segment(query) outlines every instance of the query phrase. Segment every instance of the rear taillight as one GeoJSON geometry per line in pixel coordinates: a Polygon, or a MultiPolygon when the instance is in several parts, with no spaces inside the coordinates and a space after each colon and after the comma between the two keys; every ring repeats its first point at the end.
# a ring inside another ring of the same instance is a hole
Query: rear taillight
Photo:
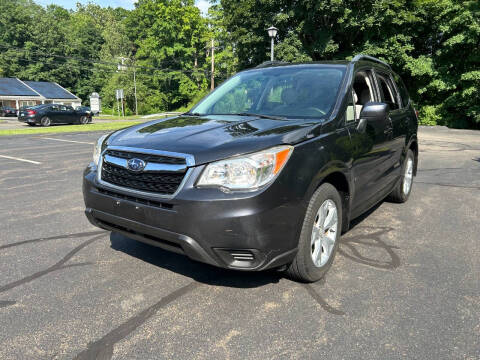
{"type": "Polygon", "coordinates": [[[414,109],[416,115],[417,121],[419,117],[419,111],[416,109],[414,109]]]}
{"type": "Polygon", "coordinates": [[[27,114],[29,115],[33,115],[36,114],[36,111],[32,110],[27,110],[27,114]]]}

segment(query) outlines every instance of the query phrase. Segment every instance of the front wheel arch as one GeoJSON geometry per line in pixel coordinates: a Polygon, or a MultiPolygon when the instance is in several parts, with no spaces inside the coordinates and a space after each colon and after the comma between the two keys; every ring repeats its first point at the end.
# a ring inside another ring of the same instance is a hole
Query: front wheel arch
{"type": "Polygon", "coordinates": [[[318,172],[311,184],[305,196],[306,201],[308,202],[318,188],[323,184],[328,183],[335,187],[338,192],[340,193],[342,201],[342,232],[344,233],[349,230],[350,220],[350,215],[352,196],[351,176],[349,171],[345,164],[337,163],[331,163],[318,172]]]}

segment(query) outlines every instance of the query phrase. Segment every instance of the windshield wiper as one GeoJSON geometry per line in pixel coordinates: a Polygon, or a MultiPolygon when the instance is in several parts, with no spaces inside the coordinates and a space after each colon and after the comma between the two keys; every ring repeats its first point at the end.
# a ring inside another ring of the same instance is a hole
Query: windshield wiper
{"type": "Polygon", "coordinates": [[[269,115],[260,114],[243,112],[241,113],[228,114],[228,115],[245,116],[257,117],[261,118],[277,120],[283,120],[287,119],[285,117],[269,115]]]}
{"type": "Polygon", "coordinates": [[[181,114],[183,115],[190,116],[194,116],[198,117],[199,116],[203,116],[203,115],[197,112],[192,113],[188,112],[181,114]]]}

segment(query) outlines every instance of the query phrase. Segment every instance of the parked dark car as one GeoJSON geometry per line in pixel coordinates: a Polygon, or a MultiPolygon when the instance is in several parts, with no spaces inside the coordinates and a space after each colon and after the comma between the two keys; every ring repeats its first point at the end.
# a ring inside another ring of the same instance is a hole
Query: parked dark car
{"type": "Polygon", "coordinates": [[[87,217],[95,226],[123,234],[133,239],[185,255],[195,260],[222,267],[243,270],[284,269],[291,277],[308,283],[320,279],[330,267],[338,247],[340,234],[348,230],[351,221],[387,197],[394,202],[406,202],[410,194],[418,159],[417,117],[404,84],[388,65],[377,59],[359,54],[351,61],[297,64],[269,64],[239,73],[225,82],[190,111],[180,116],[144,123],[101,137],[96,144],[93,161],[84,171],[83,190],[87,217]]]}
{"type": "Polygon", "coordinates": [[[0,109],[0,117],[6,117],[13,116],[13,117],[17,116],[17,110],[14,108],[7,106],[1,106],[0,109]]]}
{"type": "Polygon", "coordinates": [[[38,124],[44,126],[49,126],[52,124],[86,124],[92,121],[92,115],[84,111],[77,111],[73,109],[73,107],[67,105],[51,104],[43,104],[34,106],[33,106],[20,110],[18,118],[19,121],[27,123],[32,126],[38,124]]]}

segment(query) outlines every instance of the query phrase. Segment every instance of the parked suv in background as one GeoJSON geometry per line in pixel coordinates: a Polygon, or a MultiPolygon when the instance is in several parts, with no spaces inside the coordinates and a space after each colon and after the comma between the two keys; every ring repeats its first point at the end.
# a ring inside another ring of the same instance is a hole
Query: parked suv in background
{"type": "Polygon", "coordinates": [[[19,112],[18,121],[28,123],[28,125],[34,126],[37,124],[44,126],[49,126],[52,124],[86,124],[92,121],[92,117],[91,113],[82,110],[78,111],[74,110],[73,107],[67,105],[53,104],[42,104],[21,109],[19,112]]]}
{"type": "Polygon", "coordinates": [[[193,259],[221,267],[242,270],[285,269],[290,276],[301,281],[311,282],[320,279],[330,267],[338,247],[341,233],[348,230],[350,221],[387,197],[396,202],[406,202],[410,194],[418,158],[417,118],[404,84],[388,65],[377,59],[359,54],[351,61],[298,64],[269,64],[238,73],[207,96],[189,112],[179,116],[141,124],[101,137],[94,150],[94,160],[84,171],[83,189],[87,217],[94,225],[158,247],[186,255],[193,259]]]}

